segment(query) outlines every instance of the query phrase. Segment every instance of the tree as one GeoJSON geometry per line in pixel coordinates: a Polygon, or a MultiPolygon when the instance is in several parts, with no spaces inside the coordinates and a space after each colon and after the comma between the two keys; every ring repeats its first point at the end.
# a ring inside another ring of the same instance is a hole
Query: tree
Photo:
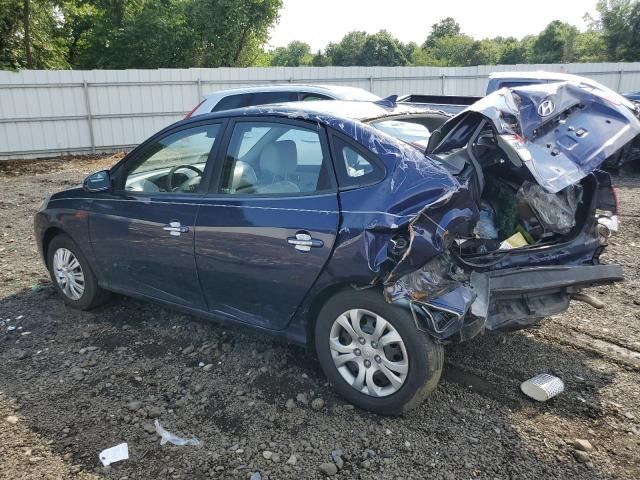
{"type": "Polygon", "coordinates": [[[331,65],[331,58],[323,54],[321,50],[318,50],[316,54],[313,57],[312,62],[311,62],[313,66],[327,66],[331,65]]]}
{"type": "Polygon", "coordinates": [[[460,25],[451,17],[447,17],[432,25],[431,32],[422,46],[426,49],[435,47],[438,40],[445,37],[458,36],[461,32],[460,25]]]}
{"type": "Polygon", "coordinates": [[[574,41],[579,32],[577,28],[567,23],[555,20],[548,24],[546,28],[539,34],[533,45],[533,62],[538,63],[567,63],[573,61],[574,57],[574,41]]]}
{"type": "Polygon", "coordinates": [[[353,31],[346,34],[339,43],[330,43],[326,49],[326,56],[330,58],[332,65],[341,66],[350,66],[357,65],[363,48],[368,36],[367,32],[361,31],[353,31]]]}
{"type": "Polygon", "coordinates": [[[605,41],[601,33],[598,31],[590,29],[589,31],[579,33],[575,38],[574,45],[574,52],[575,56],[574,60],[578,62],[601,62],[607,60],[606,46],[605,41]]]}
{"type": "Polygon", "coordinates": [[[454,36],[444,36],[437,39],[432,49],[433,55],[439,62],[446,66],[465,66],[473,64],[474,53],[476,48],[476,42],[470,37],[466,35],[458,35],[454,36]]]}
{"type": "Polygon", "coordinates": [[[358,65],[371,66],[400,66],[407,65],[408,61],[404,55],[400,47],[400,42],[388,32],[386,30],[382,30],[377,33],[368,36],[362,48],[358,61],[358,65]]]}
{"type": "Polygon", "coordinates": [[[609,61],[640,61],[640,3],[635,0],[600,0],[597,5],[597,10],[601,18],[595,22],[595,26],[600,28],[605,45],[609,61]]]}
{"type": "Polygon", "coordinates": [[[498,64],[502,54],[501,44],[494,39],[484,39],[479,41],[474,42],[471,52],[471,58],[468,59],[467,65],[493,65],[498,64]]]}
{"type": "Polygon", "coordinates": [[[7,68],[11,69],[28,68],[44,69],[51,68],[66,68],[65,51],[60,19],[57,15],[57,7],[55,1],[45,0],[0,0],[0,68],[7,68]]]}
{"type": "Polygon", "coordinates": [[[502,64],[521,64],[528,63],[531,55],[532,48],[532,44],[535,40],[535,37],[531,36],[526,36],[521,40],[511,37],[501,39],[500,44],[501,52],[497,63],[502,64]]]}
{"type": "Polygon", "coordinates": [[[249,66],[263,56],[262,49],[268,37],[268,30],[277,20],[282,0],[95,0],[67,0],[62,3],[69,46],[69,60],[75,68],[137,68],[249,66]]]}
{"type": "Polygon", "coordinates": [[[274,50],[270,65],[277,66],[284,66],[295,67],[303,65],[311,65],[312,57],[310,53],[310,46],[306,43],[299,41],[292,41],[285,47],[279,47],[274,50]]]}

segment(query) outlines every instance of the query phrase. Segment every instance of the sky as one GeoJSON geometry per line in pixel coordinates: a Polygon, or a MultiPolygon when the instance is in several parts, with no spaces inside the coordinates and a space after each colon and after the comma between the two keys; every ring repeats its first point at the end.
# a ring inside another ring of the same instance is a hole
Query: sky
{"type": "Polygon", "coordinates": [[[478,39],[499,36],[512,36],[520,38],[528,34],[537,34],[551,21],[557,19],[571,23],[583,31],[586,27],[583,17],[585,13],[595,13],[596,0],[477,0],[301,0],[284,0],[279,22],[272,30],[269,46],[273,47],[286,46],[291,40],[300,40],[309,44],[314,52],[325,47],[330,42],[337,42],[349,31],[362,30],[372,33],[385,29],[404,42],[414,41],[420,44],[426,39],[432,24],[448,16],[455,18],[461,26],[462,32],[478,39]]]}

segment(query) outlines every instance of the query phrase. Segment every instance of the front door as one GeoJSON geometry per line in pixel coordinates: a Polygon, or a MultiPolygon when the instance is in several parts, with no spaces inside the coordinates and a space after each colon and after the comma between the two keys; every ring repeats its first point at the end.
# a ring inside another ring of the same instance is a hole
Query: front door
{"type": "Polygon", "coordinates": [[[214,178],[212,193],[205,196],[197,217],[195,245],[196,261],[204,294],[211,312],[265,328],[280,329],[285,327],[322,270],[332,251],[339,222],[337,192],[324,130],[316,124],[278,119],[236,121],[231,127],[226,146],[222,146],[226,153],[222,168],[214,178]]]}
{"type": "Polygon", "coordinates": [[[208,161],[221,128],[220,124],[199,123],[168,132],[132,154],[115,172],[115,192],[99,194],[93,203],[90,221],[90,235],[100,277],[113,289],[152,297],[173,303],[207,310],[198,280],[194,257],[194,231],[196,215],[203,195],[201,181],[208,173],[211,167],[208,161]]]}

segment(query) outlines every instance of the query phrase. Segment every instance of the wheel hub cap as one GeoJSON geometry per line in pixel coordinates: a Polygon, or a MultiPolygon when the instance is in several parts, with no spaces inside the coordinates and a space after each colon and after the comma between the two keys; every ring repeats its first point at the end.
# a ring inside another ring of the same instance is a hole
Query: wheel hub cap
{"type": "Polygon", "coordinates": [[[333,323],[329,339],[331,354],[335,365],[343,379],[355,389],[370,396],[381,397],[390,395],[398,391],[406,381],[409,367],[409,360],[403,339],[391,323],[375,313],[362,309],[352,309],[339,316],[333,323]]]}
{"type": "Polygon", "coordinates": [[[82,297],[85,287],[85,280],[83,272],[79,262],[73,253],[69,250],[65,248],[59,248],[55,253],[53,259],[53,266],[54,276],[63,294],[72,300],[77,300],[82,297]]]}

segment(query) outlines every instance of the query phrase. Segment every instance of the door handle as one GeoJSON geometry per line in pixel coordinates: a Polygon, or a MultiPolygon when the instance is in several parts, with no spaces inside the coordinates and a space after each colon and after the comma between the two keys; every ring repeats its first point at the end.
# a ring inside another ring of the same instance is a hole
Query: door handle
{"type": "Polygon", "coordinates": [[[180,236],[182,232],[183,233],[187,233],[189,231],[189,227],[187,226],[181,226],[180,222],[176,221],[172,221],[164,226],[163,225],[163,230],[169,232],[171,236],[180,236]]]}
{"type": "Polygon", "coordinates": [[[323,241],[316,239],[312,238],[308,232],[299,232],[293,237],[288,237],[287,242],[291,245],[293,245],[296,250],[303,252],[308,252],[312,248],[318,248],[324,246],[323,241]]]}

